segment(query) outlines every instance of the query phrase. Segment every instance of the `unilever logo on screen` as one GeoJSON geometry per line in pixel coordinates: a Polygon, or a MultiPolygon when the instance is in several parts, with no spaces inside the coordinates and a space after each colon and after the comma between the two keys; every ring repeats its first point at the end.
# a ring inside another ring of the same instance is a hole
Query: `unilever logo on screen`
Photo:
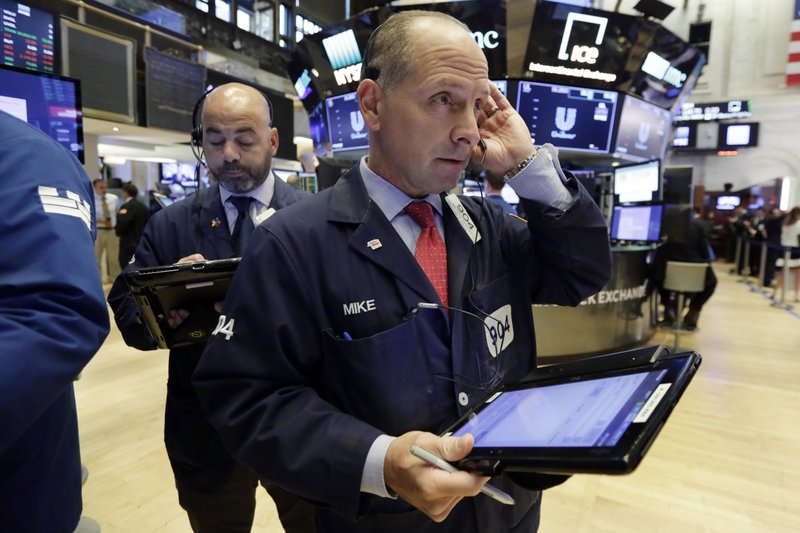
{"type": "Polygon", "coordinates": [[[353,130],[359,132],[363,130],[365,123],[362,114],[358,111],[350,111],[350,118],[351,126],[353,130]]]}
{"type": "Polygon", "coordinates": [[[575,126],[577,119],[577,108],[558,106],[556,110],[555,121],[555,125],[557,129],[551,132],[551,137],[559,139],[574,139],[577,135],[574,133],[566,133],[575,126]]]}

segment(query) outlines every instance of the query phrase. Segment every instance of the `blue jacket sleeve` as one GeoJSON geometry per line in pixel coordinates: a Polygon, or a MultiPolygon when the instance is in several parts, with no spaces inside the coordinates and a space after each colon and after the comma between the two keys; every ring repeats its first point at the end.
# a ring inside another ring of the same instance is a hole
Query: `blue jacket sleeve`
{"type": "Polygon", "coordinates": [[[5,214],[0,219],[0,278],[0,418],[4,427],[0,433],[0,456],[71,386],[73,381],[100,347],[109,330],[109,320],[94,254],[93,237],[93,197],[89,180],[77,160],[50,139],[6,119],[4,131],[0,136],[0,173],[3,177],[3,193],[0,197],[0,210],[5,214]]]}

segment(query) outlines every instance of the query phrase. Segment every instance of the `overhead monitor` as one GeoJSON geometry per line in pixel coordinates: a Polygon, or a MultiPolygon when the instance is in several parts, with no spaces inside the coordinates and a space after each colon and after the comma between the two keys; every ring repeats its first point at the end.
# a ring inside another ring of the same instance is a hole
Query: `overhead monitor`
{"type": "MultiPolygon", "coordinates": [[[[119,35],[108,33],[86,25],[61,18],[62,65],[64,74],[81,80],[84,88],[83,92],[84,114],[88,117],[137,124],[137,41],[119,35]]],[[[180,81],[180,73],[175,71],[167,71],[163,77],[161,89],[168,91],[173,90],[173,84],[180,81]]],[[[148,105],[148,113],[155,113],[154,109],[148,105]]]]}
{"type": "Polygon", "coordinates": [[[549,143],[567,150],[602,153],[609,151],[611,134],[617,102],[617,93],[612,91],[521,81],[518,88],[516,108],[527,124],[534,143],[538,145],[549,143]]]}
{"type": "Polygon", "coordinates": [[[758,146],[758,141],[759,123],[723,123],[719,125],[718,145],[720,150],[735,150],[739,148],[752,147],[758,146]]]}
{"type": "Polygon", "coordinates": [[[307,69],[303,69],[300,75],[294,84],[295,91],[300,99],[303,100],[309,96],[312,92],[311,83],[311,75],[307,69]]]}
{"type": "Polygon", "coordinates": [[[691,102],[683,103],[674,119],[674,122],[697,122],[747,118],[751,116],[750,104],[750,100],[728,100],[730,101],[718,102],[695,103],[691,102]]]}
{"type": "Polygon", "coordinates": [[[2,56],[2,65],[12,66],[54,74],[57,69],[56,63],[58,55],[56,47],[58,42],[58,26],[55,13],[12,0],[0,0],[0,11],[2,15],[0,22],[3,37],[2,56]]]}
{"type": "Polygon", "coordinates": [[[660,107],[631,96],[625,95],[616,136],[616,145],[614,151],[617,156],[631,160],[638,161],[663,158],[666,145],[670,138],[672,122],[670,112],[660,107]]]}
{"type": "Polygon", "coordinates": [[[359,108],[356,92],[346,94],[329,98],[325,102],[331,149],[334,152],[349,150],[368,149],[368,129],[359,108]]]}
{"type": "Polygon", "coordinates": [[[694,87],[706,60],[702,52],[665,28],[648,21],[641,21],[637,41],[650,41],[649,51],[644,55],[644,59],[631,84],[627,91],[635,94],[652,103],[671,110],[688,95],[694,87]]]}
{"type": "Polygon", "coordinates": [[[692,149],[696,147],[696,129],[690,124],[676,126],[671,144],[672,148],[678,151],[692,149]]]}
{"type": "Polygon", "coordinates": [[[661,201],[661,183],[660,160],[653,160],[643,163],[616,167],[614,171],[614,193],[620,203],[661,201]]]}
{"type": "Polygon", "coordinates": [[[11,67],[0,66],[0,109],[40,129],[71,151],[80,161],[84,163],[83,120],[81,101],[80,82],[76,79],[11,67]]]}
{"type": "Polygon", "coordinates": [[[195,178],[195,169],[196,165],[191,163],[162,163],[160,167],[161,174],[160,179],[161,183],[168,184],[178,184],[185,188],[197,187],[197,181],[195,178]]]}
{"type": "Polygon", "coordinates": [[[717,197],[715,206],[716,210],[725,211],[729,211],[733,210],[741,204],[741,199],[739,196],[729,195],[722,195],[717,197]]]}
{"type": "Polygon", "coordinates": [[[611,240],[618,241],[651,242],[659,242],[663,206],[658,204],[650,205],[630,205],[614,206],[610,236],[611,240]]]}

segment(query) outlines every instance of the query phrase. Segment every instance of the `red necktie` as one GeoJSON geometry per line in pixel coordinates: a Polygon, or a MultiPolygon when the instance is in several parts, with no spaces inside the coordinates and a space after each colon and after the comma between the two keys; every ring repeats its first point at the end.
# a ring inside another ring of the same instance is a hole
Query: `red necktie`
{"type": "Polygon", "coordinates": [[[410,202],[403,210],[416,221],[422,229],[416,244],[415,257],[436,291],[444,306],[448,306],[447,288],[448,290],[447,259],[445,244],[436,226],[432,207],[428,202],[410,202]]]}

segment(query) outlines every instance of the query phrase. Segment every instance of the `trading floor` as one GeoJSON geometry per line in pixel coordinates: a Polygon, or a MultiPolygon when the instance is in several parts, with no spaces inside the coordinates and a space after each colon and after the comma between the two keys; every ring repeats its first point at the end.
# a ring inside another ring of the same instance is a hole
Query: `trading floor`
{"type": "MultiPolygon", "coordinates": [[[[540,533],[611,532],[772,532],[800,532],[800,314],[770,306],[770,301],[728,273],[728,265],[717,264],[718,288],[703,310],[696,333],[682,335],[681,344],[705,356],[700,371],[640,467],[633,474],[623,477],[583,475],[545,493],[540,533]]],[[[113,325],[111,334],[76,386],[83,462],[91,472],[84,488],[84,515],[94,518],[106,533],[190,533],[188,521],[179,506],[163,442],[163,424],[167,369],[167,351],[139,352],[126,346],[113,325]]],[[[272,504],[260,489],[254,531],[282,532],[272,504]]],[[[659,330],[651,343],[671,343],[675,334],[659,330]]]]}

